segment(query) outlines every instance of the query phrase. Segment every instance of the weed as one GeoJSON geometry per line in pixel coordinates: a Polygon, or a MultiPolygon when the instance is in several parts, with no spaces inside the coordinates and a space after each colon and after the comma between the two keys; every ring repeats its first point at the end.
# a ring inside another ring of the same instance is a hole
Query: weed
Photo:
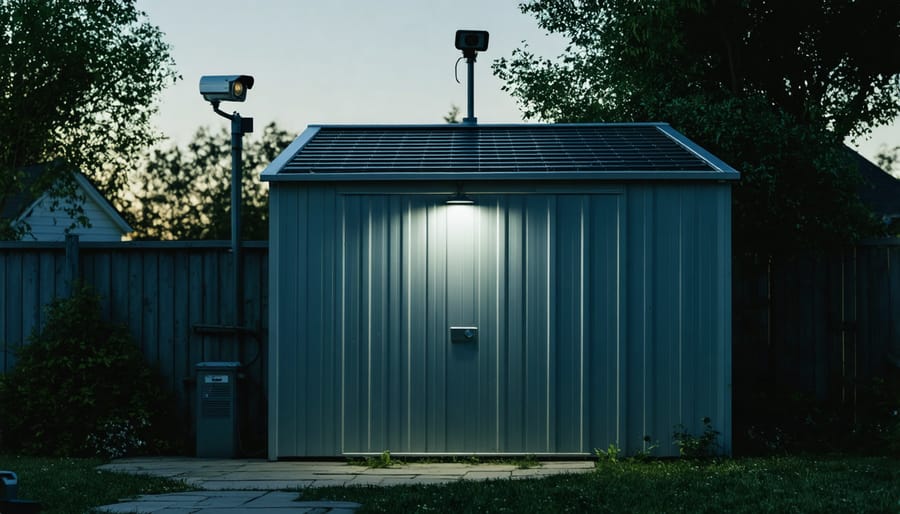
{"type": "Polygon", "coordinates": [[[540,467],[540,463],[537,459],[534,454],[528,454],[516,460],[514,463],[518,469],[529,469],[537,467],[540,467]]]}
{"type": "Polygon", "coordinates": [[[712,428],[710,417],[704,417],[702,421],[704,428],[703,432],[699,437],[692,434],[681,424],[676,425],[673,435],[674,443],[679,448],[680,456],[688,458],[700,458],[712,456],[718,447],[717,438],[720,433],[712,428]]]}
{"type": "Polygon", "coordinates": [[[403,463],[392,458],[389,450],[385,450],[380,455],[373,457],[367,457],[365,460],[365,466],[372,468],[388,468],[396,465],[400,465],[403,463]]]}
{"type": "Polygon", "coordinates": [[[598,457],[598,462],[609,462],[616,463],[621,453],[621,450],[616,443],[610,443],[607,450],[597,449],[594,450],[595,455],[598,457]]]}
{"type": "Polygon", "coordinates": [[[653,450],[659,447],[658,441],[652,442],[650,435],[645,435],[643,439],[644,444],[642,448],[635,453],[633,459],[637,461],[643,462],[647,461],[651,459],[653,450]]]}

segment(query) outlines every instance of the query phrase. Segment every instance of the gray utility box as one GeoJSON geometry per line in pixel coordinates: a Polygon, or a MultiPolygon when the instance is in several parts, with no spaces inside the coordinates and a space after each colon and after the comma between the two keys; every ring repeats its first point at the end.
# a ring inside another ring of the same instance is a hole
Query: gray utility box
{"type": "Polygon", "coordinates": [[[0,500],[13,500],[17,498],[18,481],[16,473],[11,471],[0,471],[0,500]]]}
{"type": "Polygon", "coordinates": [[[236,457],[238,453],[239,430],[237,382],[241,364],[237,362],[201,362],[196,365],[197,387],[196,457],[231,458],[236,457]]]}

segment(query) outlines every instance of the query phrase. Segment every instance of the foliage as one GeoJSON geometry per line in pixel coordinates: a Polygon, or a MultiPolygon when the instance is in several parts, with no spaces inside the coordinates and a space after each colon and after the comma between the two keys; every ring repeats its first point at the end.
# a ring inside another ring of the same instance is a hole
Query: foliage
{"type": "Polygon", "coordinates": [[[651,437],[649,435],[645,435],[643,439],[643,447],[639,450],[637,450],[633,458],[637,461],[646,461],[650,460],[653,456],[653,451],[660,446],[658,442],[659,441],[653,442],[651,437]]]}
{"type": "Polygon", "coordinates": [[[461,123],[460,118],[460,109],[456,104],[451,104],[451,107],[447,114],[443,118],[444,122],[450,124],[457,124],[461,123]]]}
{"type": "Polygon", "coordinates": [[[121,499],[146,494],[162,494],[194,490],[194,488],[182,482],[156,476],[124,474],[96,470],[102,461],[98,459],[47,458],[43,457],[13,456],[0,454],[0,469],[16,471],[19,483],[18,498],[39,501],[42,506],[42,514],[66,514],[91,512],[94,507],[116,503],[121,499]]]}
{"type": "MultiPolygon", "coordinates": [[[[230,135],[225,128],[215,132],[201,127],[185,150],[175,146],[154,150],[145,161],[143,167],[134,177],[136,185],[131,210],[135,219],[136,239],[229,239],[231,231],[231,152],[230,135]]],[[[270,122],[263,130],[260,139],[248,139],[243,146],[241,221],[243,239],[268,240],[268,201],[267,188],[259,179],[259,173],[293,140],[289,133],[270,122]]]]}
{"type": "Polygon", "coordinates": [[[534,454],[527,454],[513,461],[517,469],[529,469],[541,467],[541,463],[534,454]]]}
{"type": "Polygon", "coordinates": [[[882,144],[876,157],[876,164],[881,168],[891,173],[897,178],[900,173],[900,146],[889,147],[882,144]]]}
{"type": "Polygon", "coordinates": [[[525,47],[494,63],[494,70],[521,104],[526,117],[564,122],[665,120],[742,172],[742,180],[735,188],[735,247],[740,252],[776,253],[840,244],[870,233],[877,227],[854,193],[858,175],[843,148],[844,138],[865,135],[873,125],[889,122],[900,113],[900,54],[873,53],[871,48],[891,48],[900,45],[900,4],[824,0],[789,2],[688,0],[641,2],[618,0],[573,3],[567,0],[532,0],[521,3],[522,11],[535,16],[541,28],[564,35],[571,43],[558,60],[540,59],[525,47]]]}
{"type": "Polygon", "coordinates": [[[894,372],[891,376],[857,382],[848,392],[846,403],[831,403],[822,401],[809,394],[797,393],[775,393],[760,391],[736,407],[734,441],[735,452],[744,455],[769,455],[776,454],[840,452],[852,451],[860,454],[900,456],[900,374],[894,372]]]}
{"type": "Polygon", "coordinates": [[[614,463],[618,462],[619,456],[621,454],[621,450],[616,443],[610,443],[606,451],[598,448],[593,451],[598,459],[598,463],[606,461],[614,463]]]}
{"type": "MultiPolygon", "coordinates": [[[[177,78],[170,50],[158,28],[146,21],[144,13],[138,11],[133,0],[100,0],[85,2],[58,0],[0,0],[0,90],[5,91],[0,97],[0,141],[0,210],[17,195],[31,196],[62,180],[56,195],[59,206],[77,218],[80,213],[77,200],[72,207],[61,201],[71,192],[66,183],[72,170],[79,170],[92,179],[101,192],[118,203],[119,196],[128,184],[126,173],[139,153],[157,138],[149,121],[156,108],[155,99],[161,90],[177,78]],[[46,167],[36,182],[29,182],[23,168],[45,162],[62,162],[66,165],[46,167]]],[[[0,219],[0,239],[21,237],[22,233],[10,227],[7,219],[0,219]]]]}
{"type": "Polygon", "coordinates": [[[449,484],[383,487],[336,487],[303,489],[300,498],[305,501],[322,499],[352,501],[364,504],[360,512],[446,512],[450,513],[489,512],[747,512],[895,512],[900,494],[900,462],[887,458],[859,458],[855,457],[821,458],[780,457],[731,460],[703,463],[690,460],[656,460],[645,463],[621,462],[614,466],[602,466],[596,472],[550,476],[546,478],[480,481],[464,480],[449,484]]]}
{"type": "Polygon", "coordinates": [[[382,451],[382,453],[375,457],[367,457],[365,460],[365,466],[372,468],[389,468],[395,465],[403,463],[392,459],[389,450],[382,451]]]}
{"type": "MultiPolygon", "coordinates": [[[[900,146],[895,146],[889,149],[886,145],[882,145],[876,158],[877,165],[891,174],[900,181],[900,146]]],[[[887,228],[887,235],[896,237],[900,237],[900,218],[896,218],[892,220],[887,228]]]]}
{"type": "Polygon", "coordinates": [[[41,331],[35,331],[18,353],[15,367],[0,379],[0,429],[5,449],[28,454],[58,456],[83,456],[93,454],[116,456],[151,450],[165,450],[172,416],[167,416],[168,396],[162,393],[157,380],[127,329],[102,320],[99,296],[80,286],[70,298],[57,299],[48,307],[46,324],[41,331]]]}
{"type": "Polygon", "coordinates": [[[720,433],[712,428],[710,417],[704,417],[702,421],[704,429],[702,434],[698,436],[691,434],[683,424],[676,425],[673,435],[674,444],[679,448],[679,452],[682,457],[691,458],[702,458],[714,455],[718,447],[717,438],[720,433]]]}

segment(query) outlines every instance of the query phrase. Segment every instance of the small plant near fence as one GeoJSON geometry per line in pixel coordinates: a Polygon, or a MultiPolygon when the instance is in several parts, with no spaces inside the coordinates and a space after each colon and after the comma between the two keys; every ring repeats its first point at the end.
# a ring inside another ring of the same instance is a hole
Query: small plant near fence
{"type": "Polygon", "coordinates": [[[373,457],[367,457],[365,460],[365,466],[372,468],[388,468],[396,465],[400,465],[403,463],[392,458],[389,450],[386,450],[377,456],[373,457]]]}
{"type": "Polygon", "coordinates": [[[679,448],[680,456],[688,458],[701,458],[713,456],[718,448],[717,440],[719,432],[712,428],[710,417],[704,417],[702,421],[704,428],[703,433],[698,436],[692,434],[681,424],[675,426],[675,430],[673,434],[674,443],[679,448]]]}
{"type": "MultiPolygon", "coordinates": [[[[708,417],[704,417],[702,421],[704,429],[700,435],[694,435],[682,424],[675,425],[673,435],[673,442],[678,447],[680,456],[688,459],[704,458],[714,456],[719,448],[717,439],[720,433],[712,427],[712,420],[708,417]]],[[[605,463],[617,463],[623,460],[623,450],[615,443],[610,443],[606,449],[595,449],[594,452],[597,458],[597,467],[605,463]]],[[[643,440],[643,445],[641,449],[636,451],[633,456],[628,458],[629,461],[645,462],[653,459],[653,451],[659,447],[658,441],[654,442],[650,435],[644,435],[643,440]]]]}
{"type": "Polygon", "coordinates": [[[643,439],[644,444],[642,448],[636,452],[633,458],[638,461],[643,462],[647,461],[653,458],[653,451],[660,446],[658,442],[659,441],[653,442],[651,436],[645,435],[643,439]]]}
{"type": "Polygon", "coordinates": [[[598,463],[603,462],[617,463],[622,452],[621,448],[615,443],[609,443],[607,450],[599,449],[595,449],[594,452],[598,459],[598,463]]]}
{"type": "MultiPolygon", "coordinates": [[[[597,458],[597,464],[598,468],[603,462],[614,463],[619,463],[623,458],[623,450],[615,443],[610,443],[606,450],[600,449],[595,449],[594,453],[597,458]]],[[[634,455],[624,460],[643,462],[650,461],[653,457],[653,451],[660,446],[657,442],[653,442],[649,435],[643,436],[643,443],[642,448],[636,451],[634,455]]]]}

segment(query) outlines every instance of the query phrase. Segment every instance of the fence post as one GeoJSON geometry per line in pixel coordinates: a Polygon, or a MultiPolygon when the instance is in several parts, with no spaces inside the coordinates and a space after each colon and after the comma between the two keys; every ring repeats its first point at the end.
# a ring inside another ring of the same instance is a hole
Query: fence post
{"type": "Polygon", "coordinates": [[[79,277],[79,236],[76,234],[66,234],[65,241],[65,266],[64,277],[65,281],[63,295],[67,297],[72,295],[74,291],[74,287],[76,282],[79,277]]]}

